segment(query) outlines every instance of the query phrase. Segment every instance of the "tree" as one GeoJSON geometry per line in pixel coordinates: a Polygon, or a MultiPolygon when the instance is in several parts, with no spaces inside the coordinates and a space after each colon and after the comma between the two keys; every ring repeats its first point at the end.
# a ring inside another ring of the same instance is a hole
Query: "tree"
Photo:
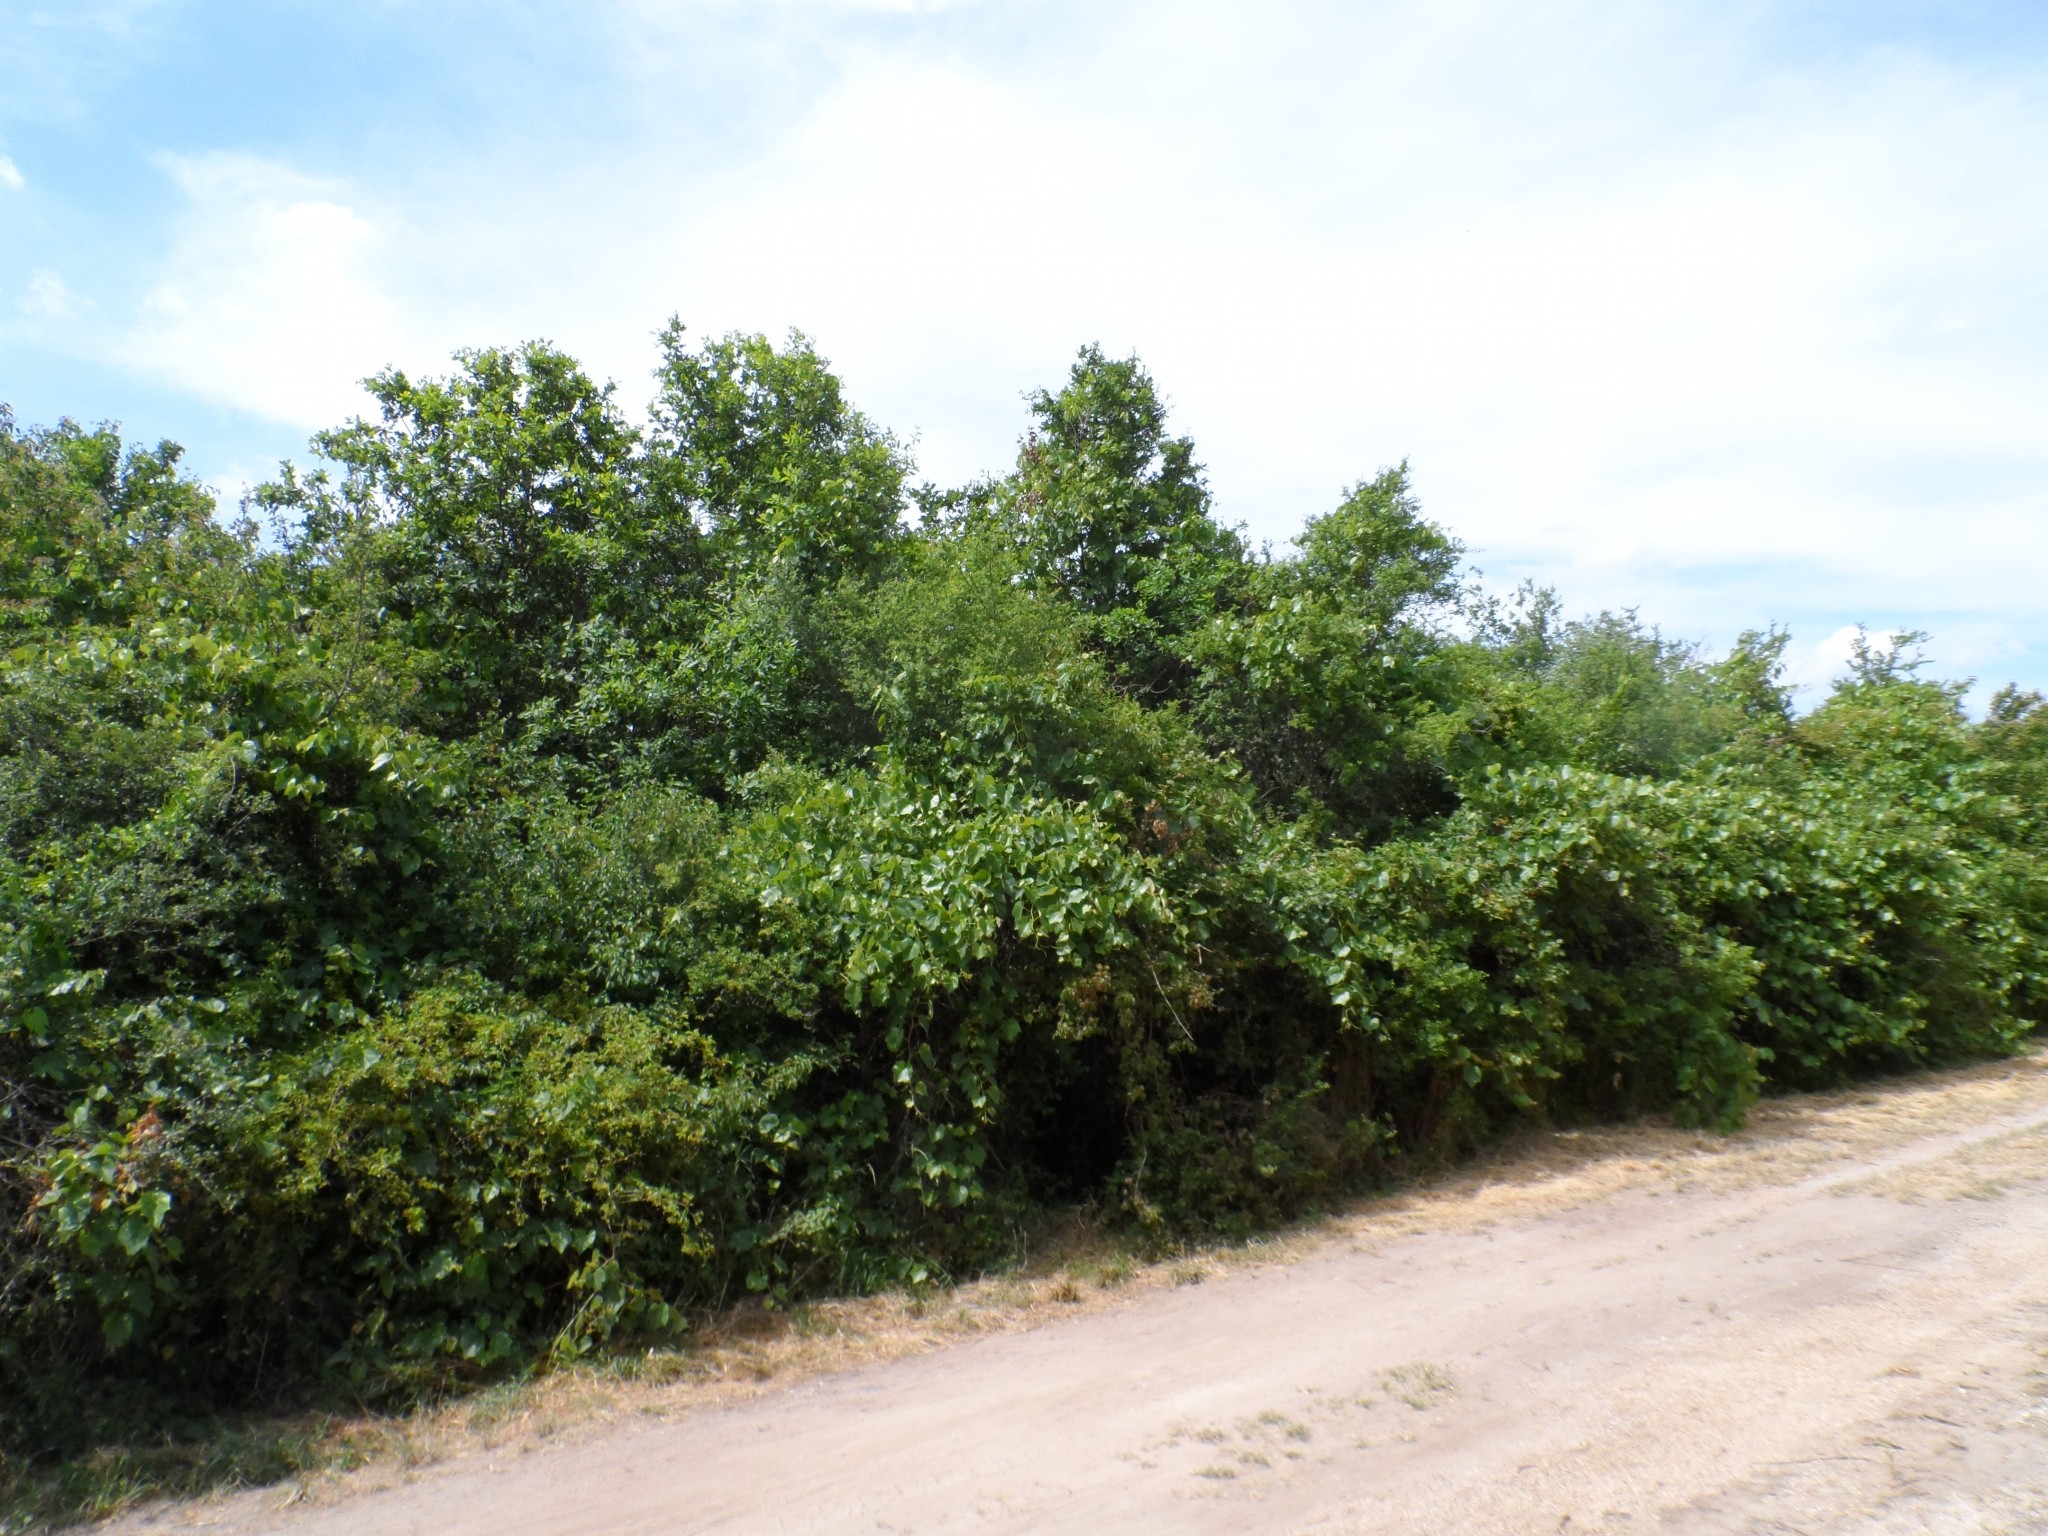
{"type": "Polygon", "coordinates": [[[901,530],[907,462],[900,445],[845,402],[839,381],[805,336],[794,332],[780,351],[765,336],[733,333],[689,351],[681,322],[672,321],[663,333],[658,397],[654,405],[653,470],[656,485],[692,514],[708,534],[711,561],[729,586],[782,564],[807,584],[826,585],[842,577],[877,573],[901,530]]]}
{"type": "Polygon", "coordinates": [[[1062,390],[1030,397],[1034,426],[1023,442],[1015,472],[976,497],[965,521],[997,527],[1016,546],[1037,582],[1090,616],[1092,630],[1125,685],[1141,695],[1176,695],[1190,677],[1183,640],[1204,625],[1242,573],[1244,550],[1237,536],[1213,522],[1207,489],[1189,439],[1166,434],[1166,407],[1152,379],[1136,358],[1110,359],[1093,345],[1082,349],[1062,390]]]}
{"type": "Polygon", "coordinates": [[[461,719],[516,715],[548,692],[555,661],[575,629],[600,611],[620,569],[647,568],[646,545],[666,545],[673,564],[690,558],[673,522],[648,526],[635,493],[637,435],[613,406],[610,386],[599,386],[568,356],[542,343],[459,353],[460,371],[445,381],[419,381],[393,370],[368,381],[381,415],[317,436],[314,445],[345,472],[339,489],[320,479],[288,480],[270,498],[277,510],[309,517],[318,532],[353,524],[372,537],[391,608],[418,647],[445,654],[461,719]]]}

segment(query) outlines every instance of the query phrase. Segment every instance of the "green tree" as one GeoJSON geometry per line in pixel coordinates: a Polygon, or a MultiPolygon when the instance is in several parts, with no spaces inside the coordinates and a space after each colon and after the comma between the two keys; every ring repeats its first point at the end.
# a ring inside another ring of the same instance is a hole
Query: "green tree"
{"type": "Polygon", "coordinates": [[[1174,696],[1189,677],[1182,653],[1185,638],[1203,626],[1240,577],[1244,565],[1241,541],[1211,518],[1209,497],[1190,439],[1167,435],[1165,402],[1138,359],[1110,359],[1093,345],[1082,350],[1060,392],[1039,391],[1029,399],[1033,422],[1012,475],[972,496],[964,522],[997,529],[1019,549],[1033,578],[1088,616],[1092,633],[1126,686],[1151,699],[1174,696]]]}
{"type": "MultiPolygon", "coordinates": [[[[687,593],[694,542],[687,519],[661,516],[636,492],[635,433],[619,416],[610,395],[564,354],[537,342],[513,351],[489,349],[459,354],[460,370],[446,381],[415,381],[395,370],[368,381],[381,415],[315,437],[315,447],[343,471],[341,484],[288,477],[268,498],[274,511],[303,520],[309,538],[334,537],[356,526],[372,539],[383,595],[414,647],[445,659],[444,684],[458,730],[485,718],[513,716],[559,689],[559,657],[579,627],[603,611],[627,574],[659,573],[687,593]]],[[[655,607],[643,592],[628,608],[639,618],[655,607]]]]}
{"type": "Polygon", "coordinates": [[[663,333],[653,448],[653,481],[706,529],[713,564],[728,585],[764,576],[777,564],[787,564],[802,583],[820,585],[877,572],[901,533],[907,460],[898,444],[845,401],[839,381],[806,337],[794,333],[780,351],[764,336],[736,333],[689,350],[682,324],[673,320],[663,333]]]}
{"type": "Polygon", "coordinates": [[[1245,765],[1268,802],[1292,812],[1314,809],[1335,814],[1347,830],[1374,835],[1451,808],[1446,772],[1414,727],[1433,712],[1444,678],[1438,622],[1457,595],[1458,545],[1421,514],[1403,465],[1355,486],[1335,510],[1310,521],[1291,556],[1248,571],[1245,602],[1215,614],[1189,647],[1201,670],[1190,708],[1216,750],[1231,752],[1245,765]]]}

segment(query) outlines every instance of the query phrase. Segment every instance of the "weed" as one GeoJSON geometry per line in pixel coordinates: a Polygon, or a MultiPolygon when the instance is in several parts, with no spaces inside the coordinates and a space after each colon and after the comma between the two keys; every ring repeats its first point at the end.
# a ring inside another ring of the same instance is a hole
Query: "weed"
{"type": "Polygon", "coordinates": [[[1390,1369],[1382,1373],[1382,1384],[1388,1394],[1418,1411],[1424,1411],[1437,1405],[1456,1392],[1454,1379],[1446,1368],[1425,1362],[1390,1369]]]}

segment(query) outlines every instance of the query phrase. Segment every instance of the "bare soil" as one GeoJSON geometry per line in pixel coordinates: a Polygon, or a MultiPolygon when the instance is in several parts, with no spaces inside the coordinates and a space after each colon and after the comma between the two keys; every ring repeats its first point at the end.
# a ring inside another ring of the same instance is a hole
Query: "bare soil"
{"type": "Polygon", "coordinates": [[[962,1289],[935,1305],[896,1297],[725,1330],[667,1381],[579,1375],[411,1426],[396,1450],[345,1476],[134,1512],[114,1528],[332,1536],[915,1532],[1971,1533],[2048,1532],[2048,1056],[1840,1094],[1774,1101],[1733,1139],[1643,1127],[1529,1136],[1433,1187],[1362,1205],[1274,1244],[1140,1268],[1101,1259],[962,1289]]]}

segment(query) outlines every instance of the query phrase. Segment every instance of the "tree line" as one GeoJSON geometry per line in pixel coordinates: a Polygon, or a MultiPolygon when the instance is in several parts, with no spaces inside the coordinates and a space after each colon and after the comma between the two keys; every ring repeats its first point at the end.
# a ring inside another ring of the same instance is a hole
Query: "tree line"
{"type": "Polygon", "coordinates": [[[1571,621],[1548,592],[1487,593],[1395,468],[1357,483],[1282,552],[1254,548],[1216,514],[1196,458],[1140,364],[1084,349],[1061,388],[1037,394],[1010,472],[950,491],[916,483],[904,446],[854,407],[810,342],[737,335],[697,343],[670,326],[644,428],[570,358],[545,345],[464,353],[446,379],[374,378],[375,415],[335,428],[232,515],[180,470],[177,447],[126,445],[112,428],[0,426],[0,1449],[20,1457],[77,1449],[117,1417],[339,1389],[381,1402],[684,1329],[710,1306],[943,1282],[1004,1258],[1036,1211],[1081,1202],[1159,1242],[1254,1229],[1517,1125],[1656,1113],[1731,1128],[1761,1092],[2013,1050],[2048,1017],[2048,707],[2010,687],[1975,721],[1902,636],[1860,644],[1849,675],[1812,711],[1793,710],[1774,630],[1713,656],[1622,613],[1571,621]]]}

